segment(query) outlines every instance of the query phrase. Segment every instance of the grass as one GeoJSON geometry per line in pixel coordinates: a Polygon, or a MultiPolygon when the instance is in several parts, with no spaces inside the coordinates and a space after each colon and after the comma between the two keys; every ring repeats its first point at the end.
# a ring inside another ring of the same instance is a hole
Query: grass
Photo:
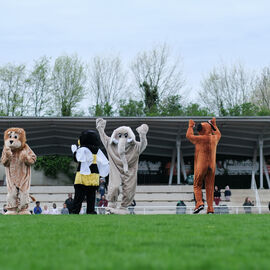
{"type": "Polygon", "coordinates": [[[118,216],[114,215],[82,216],[0,216],[0,229],[1,233],[0,246],[0,262],[2,270],[11,269],[97,269],[194,269],[198,270],[223,269],[269,269],[270,239],[269,229],[270,225],[270,215],[247,215],[150,215],[146,216],[136,215],[118,216]]]}

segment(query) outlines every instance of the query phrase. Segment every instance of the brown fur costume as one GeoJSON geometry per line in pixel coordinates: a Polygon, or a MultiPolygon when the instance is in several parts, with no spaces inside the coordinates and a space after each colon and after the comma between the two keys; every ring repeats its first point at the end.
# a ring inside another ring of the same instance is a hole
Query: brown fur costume
{"type": "Polygon", "coordinates": [[[196,201],[196,205],[194,213],[199,212],[198,210],[203,208],[204,204],[202,200],[202,189],[203,181],[205,181],[206,195],[206,199],[208,206],[207,213],[214,213],[213,204],[214,182],[215,178],[216,158],[216,148],[221,136],[220,132],[216,125],[216,119],[214,118],[208,122],[204,122],[199,125],[199,135],[195,136],[193,132],[193,127],[195,126],[195,122],[193,120],[189,120],[189,126],[187,131],[186,136],[190,141],[191,143],[195,144],[194,172],[194,192],[196,201]]]}
{"type": "Polygon", "coordinates": [[[30,201],[29,191],[30,187],[31,177],[31,170],[30,166],[36,162],[36,156],[29,146],[26,143],[26,138],[25,131],[21,128],[10,128],[4,132],[4,146],[1,159],[2,164],[5,166],[7,187],[7,208],[8,210],[6,214],[31,214],[28,210],[28,205],[30,201]]]}

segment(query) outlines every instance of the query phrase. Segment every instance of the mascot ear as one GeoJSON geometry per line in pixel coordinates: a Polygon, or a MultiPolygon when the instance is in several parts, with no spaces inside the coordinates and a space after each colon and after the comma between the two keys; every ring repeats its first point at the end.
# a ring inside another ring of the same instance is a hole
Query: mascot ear
{"type": "Polygon", "coordinates": [[[117,144],[118,143],[118,139],[117,141],[115,137],[116,137],[116,130],[114,130],[110,138],[110,144],[114,144],[112,143],[117,144]]]}
{"type": "Polygon", "coordinates": [[[127,127],[128,135],[129,137],[127,141],[130,143],[131,142],[136,140],[135,134],[134,133],[130,127],[127,127]]]}

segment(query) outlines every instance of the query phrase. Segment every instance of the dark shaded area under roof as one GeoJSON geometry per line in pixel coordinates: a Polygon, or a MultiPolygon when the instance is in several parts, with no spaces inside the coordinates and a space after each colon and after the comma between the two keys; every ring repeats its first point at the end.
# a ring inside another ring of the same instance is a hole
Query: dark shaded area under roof
{"type": "MultiPolygon", "coordinates": [[[[44,118],[24,117],[0,117],[0,130],[2,134],[0,143],[3,145],[3,132],[10,127],[23,127],[26,131],[28,143],[37,155],[49,155],[53,154],[66,155],[71,155],[70,145],[75,144],[82,130],[89,129],[95,129],[95,118],[84,117],[80,118],[72,117],[48,117],[44,118]]],[[[181,152],[184,157],[193,156],[194,152],[194,146],[186,139],[185,135],[190,117],[112,117],[114,118],[104,117],[107,121],[106,132],[109,137],[115,128],[123,125],[130,126],[137,136],[136,128],[143,123],[149,124],[148,142],[148,146],[143,154],[151,156],[171,157],[173,149],[176,147],[176,141],[179,135],[181,142],[181,152]]],[[[252,157],[260,135],[263,139],[263,149],[264,155],[270,155],[270,117],[218,117],[217,124],[222,134],[220,142],[217,149],[217,154],[235,156],[252,157]]],[[[196,123],[209,120],[209,117],[192,117],[196,123]]]]}

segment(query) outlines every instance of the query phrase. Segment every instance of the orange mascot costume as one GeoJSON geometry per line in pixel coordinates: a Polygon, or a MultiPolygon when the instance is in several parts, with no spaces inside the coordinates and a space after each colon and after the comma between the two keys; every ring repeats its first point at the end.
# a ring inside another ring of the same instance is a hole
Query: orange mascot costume
{"type": "Polygon", "coordinates": [[[210,121],[201,123],[197,126],[197,130],[200,135],[194,135],[193,128],[195,127],[195,123],[193,120],[189,120],[189,126],[187,131],[186,136],[189,141],[195,145],[194,172],[194,192],[196,201],[196,205],[194,210],[194,214],[198,213],[204,208],[204,204],[202,198],[202,189],[203,181],[205,181],[206,195],[206,199],[208,207],[207,213],[214,213],[213,204],[214,182],[215,178],[216,158],[216,148],[221,136],[220,132],[216,125],[216,119],[214,118],[210,121]]]}

